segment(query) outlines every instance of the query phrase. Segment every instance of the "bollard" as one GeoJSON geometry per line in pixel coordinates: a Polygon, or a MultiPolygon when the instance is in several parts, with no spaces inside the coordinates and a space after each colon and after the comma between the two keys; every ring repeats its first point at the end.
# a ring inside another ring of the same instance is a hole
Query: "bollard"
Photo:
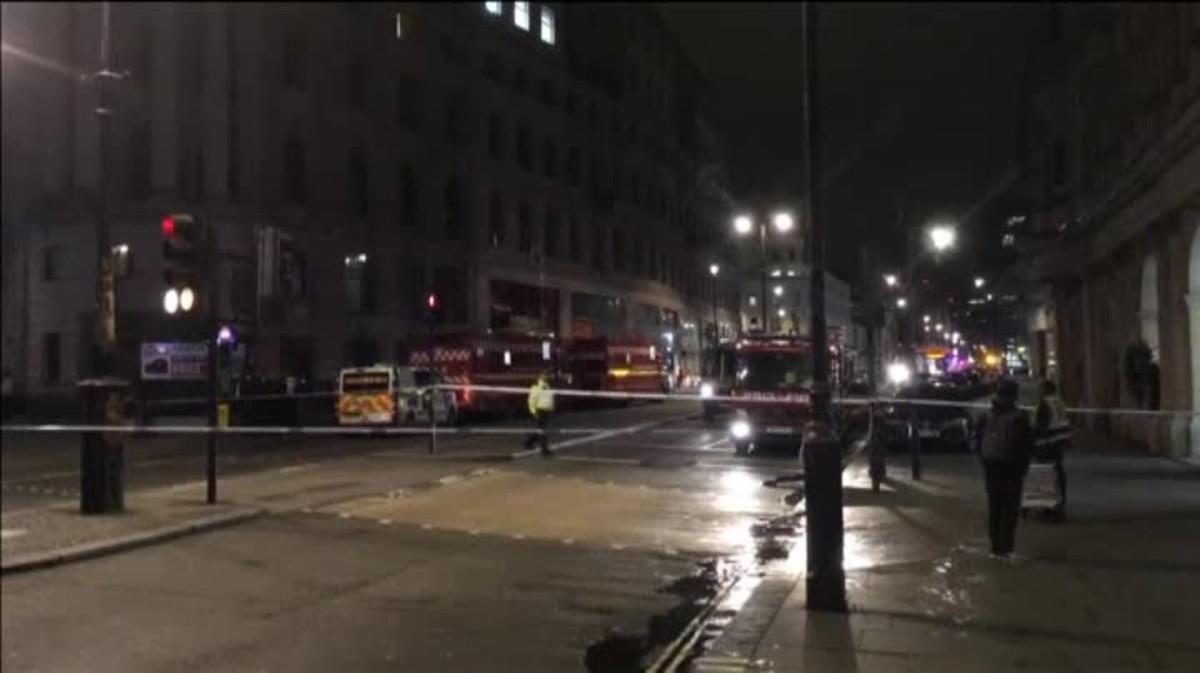
{"type": "MultiPolygon", "coordinates": [[[[90,431],[82,434],[80,470],[80,511],[84,514],[116,513],[123,510],[123,473],[124,463],[122,434],[90,431]]],[[[122,380],[106,378],[80,381],[78,385],[83,408],[84,423],[91,425],[122,425],[125,421],[125,399],[128,389],[128,383],[122,380]]]]}
{"type": "Polygon", "coordinates": [[[806,432],[803,447],[805,479],[805,502],[807,557],[807,608],[811,610],[838,612],[846,612],[847,608],[843,559],[843,525],[842,458],[841,445],[825,423],[813,423],[806,432]]]}
{"type": "Polygon", "coordinates": [[[908,427],[909,435],[910,463],[911,476],[912,480],[917,481],[921,480],[921,441],[918,421],[916,418],[915,407],[909,406],[909,421],[908,427]]]}
{"type": "Polygon", "coordinates": [[[873,406],[868,405],[869,423],[868,445],[867,449],[869,458],[869,473],[872,483],[872,492],[879,493],[882,482],[887,479],[886,454],[886,443],[878,436],[878,432],[875,427],[873,406]]]}

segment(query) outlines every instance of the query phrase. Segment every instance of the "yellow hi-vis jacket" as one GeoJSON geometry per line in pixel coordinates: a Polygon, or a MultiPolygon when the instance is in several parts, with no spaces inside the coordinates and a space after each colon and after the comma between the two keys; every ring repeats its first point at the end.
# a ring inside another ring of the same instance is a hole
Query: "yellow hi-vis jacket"
{"type": "Polygon", "coordinates": [[[528,408],[531,415],[536,415],[542,412],[553,412],[554,408],[554,397],[553,392],[549,384],[539,380],[534,383],[529,389],[528,402],[528,408]]]}

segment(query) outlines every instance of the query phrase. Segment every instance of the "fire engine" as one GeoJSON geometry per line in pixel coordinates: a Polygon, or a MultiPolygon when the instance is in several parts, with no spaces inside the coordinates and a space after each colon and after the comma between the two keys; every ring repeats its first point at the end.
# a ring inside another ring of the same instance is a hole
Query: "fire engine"
{"type": "Polygon", "coordinates": [[[455,390],[456,404],[459,413],[499,413],[519,411],[525,407],[525,398],[523,394],[476,391],[472,386],[488,386],[529,388],[542,372],[550,372],[552,383],[561,384],[559,375],[560,347],[557,339],[529,334],[495,332],[482,334],[440,335],[424,346],[411,352],[409,360],[413,366],[429,367],[439,372],[447,384],[463,386],[455,390]]]}
{"type": "Polygon", "coordinates": [[[599,337],[595,338],[576,338],[569,341],[564,349],[566,370],[569,374],[575,388],[590,391],[652,393],[662,393],[668,389],[666,371],[664,367],[664,355],[653,341],[638,338],[599,337]]]}
{"type": "Polygon", "coordinates": [[[730,404],[735,414],[728,428],[737,454],[746,455],[752,446],[758,448],[772,441],[801,447],[803,431],[811,416],[811,344],[807,338],[781,335],[756,335],[742,338],[735,345],[735,373],[730,393],[736,400],[730,404]]]}

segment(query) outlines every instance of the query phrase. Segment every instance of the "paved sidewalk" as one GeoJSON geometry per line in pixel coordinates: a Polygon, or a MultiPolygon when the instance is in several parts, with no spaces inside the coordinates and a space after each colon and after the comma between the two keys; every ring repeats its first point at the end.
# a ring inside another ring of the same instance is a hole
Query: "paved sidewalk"
{"type": "MultiPolygon", "coordinates": [[[[893,480],[882,494],[871,494],[864,467],[854,466],[847,472],[845,560],[850,614],[807,613],[803,576],[766,580],[693,670],[699,673],[742,671],[912,672],[1035,671],[1200,671],[1200,471],[1170,459],[1112,454],[1072,454],[1069,458],[1069,519],[1062,524],[1025,519],[1019,527],[1017,561],[993,560],[986,553],[985,505],[979,468],[971,456],[927,455],[923,482],[910,482],[906,461],[897,457],[888,465],[893,480]]],[[[804,550],[800,544],[787,565],[802,570],[804,550]]]]}

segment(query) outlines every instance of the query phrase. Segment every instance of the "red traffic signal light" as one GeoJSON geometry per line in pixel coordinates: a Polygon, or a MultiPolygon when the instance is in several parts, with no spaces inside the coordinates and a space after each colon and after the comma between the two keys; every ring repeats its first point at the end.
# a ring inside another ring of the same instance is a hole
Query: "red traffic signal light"
{"type": "Polygon", "coordinates": [[[164,237],[172,237],[175,235],[176,225],[174,217],[169,216],[162,219],[162,233],[164,237]]]}

